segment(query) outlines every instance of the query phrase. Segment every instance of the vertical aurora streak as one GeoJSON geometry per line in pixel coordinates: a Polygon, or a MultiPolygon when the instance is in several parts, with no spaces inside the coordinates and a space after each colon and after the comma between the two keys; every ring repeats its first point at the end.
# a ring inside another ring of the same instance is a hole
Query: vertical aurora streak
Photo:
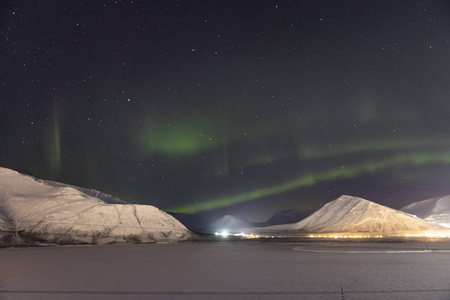
{"type": "Polygon", "coordinates": [[[61,139],[59,115],[55,107],[53,117],[52,136],[50,145],[49,154],[51,173],[55,175],[60,173],[62,165],[61,154],[61,139]]]}

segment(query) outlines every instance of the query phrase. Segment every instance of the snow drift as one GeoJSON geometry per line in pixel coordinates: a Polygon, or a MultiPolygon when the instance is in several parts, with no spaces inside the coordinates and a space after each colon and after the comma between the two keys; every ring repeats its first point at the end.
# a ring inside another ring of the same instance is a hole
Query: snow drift
{"type": "Polygon", "coordinates": [[[441,197],[415,202],[411,204],[400,209],[402,211],[411,214],[423,219],[428,222],[450,228],[450,195],[441,197]]]}
{"type": "Polygon", "coordinates": [[[442,227],[430,224],[423,220],[403,212],[389,208],[361,198],[345,195],[327,204],[307,218],[297,223],[268,227],[266,228],[275,231],[289,231],[321,233],[360,233],[389,235],[401,233],[420,232],[445,229],[442,227]]]}
{"type": "Polygon", "coordinates": [[[117,242],[153,242],[185,240],[190,236],[189,232],[181,223],[171,216],[155,207],[147,205],[117,204],[111,203],[124,203],[117,198],[95,191],[37,179],[5,168],[0,168],[0,239],[7,240],[13,236],[16,242],[20,241],[26,243],[52,243],[69,244],[90,243],[99,244],[117,242]]]}

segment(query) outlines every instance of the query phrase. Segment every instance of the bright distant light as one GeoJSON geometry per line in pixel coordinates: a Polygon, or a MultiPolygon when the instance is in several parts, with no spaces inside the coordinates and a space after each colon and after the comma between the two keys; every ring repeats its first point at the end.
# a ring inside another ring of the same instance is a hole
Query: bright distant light
{"type": "Polygon", "coordinates": [[[348,234],[312,234],[308,236],[311,238],[325,238],[330,239],[328,238],[341,239],[352,239],[371,238],[381,238],[384,236],[380,235],[366,235],[348,234]]]}
{"type": "Polygon", "coordinates": [[[256,239],[260,237],[257,235],[250,234],[250,235],[246,237],[249,239],[256,239]]]}
{"type": "Polygon", "coordinates": [[[215,232],[216,237],[217,236],[220,236],[224,238],[227,238],[228,236],[241,237],[249,239],[253,239],[261,237],[258,235],[248,234],[243,232],[237,233],[231,233],[225,230],[224,230],[220,232],[215,232]]]}
{"type": "Polygon", "coordinates": [[[448,232],[424,232],[426,233],[408,234],[404,235],[407,237],[423,237],[440,238],[448,238],[450,237],[450,233],[448,232]]]}
{"type": "Polygon", "coordinates": [[[246,234],[242,232],[240,233],[233,234],[235,235],[233,236],[240,237],[247,237],[247,234],[246,234]]]}
{"type": "Polygon", "coordinates": [[[230,232],[224,231],[220,232],[215,232],[215,235],[219,235],[223,237],[223,238],[227,238],[230,234],[228,233],[230,232]]]}

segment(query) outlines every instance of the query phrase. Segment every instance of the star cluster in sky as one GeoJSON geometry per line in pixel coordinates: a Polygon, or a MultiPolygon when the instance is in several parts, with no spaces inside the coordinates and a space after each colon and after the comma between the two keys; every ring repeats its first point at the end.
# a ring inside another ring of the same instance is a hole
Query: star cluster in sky
{"type": "Polygon", "coordinates": [[[134,203],[152,204],[160,208],[186,212],[214,209],[236,212],[251,219],[265,218],[275,210],[316,207],[346,193],[394,206],[450,193],[448,186],[450,146],[449,130],[450,102],[450,5],[445,1],[200,1],[130,1],[66,1],[62,4],[43,1],[10,1],[2,4],[0,12],[1,59],[0,80],[1,165],[38,177],[98,189],[134,203]]]}

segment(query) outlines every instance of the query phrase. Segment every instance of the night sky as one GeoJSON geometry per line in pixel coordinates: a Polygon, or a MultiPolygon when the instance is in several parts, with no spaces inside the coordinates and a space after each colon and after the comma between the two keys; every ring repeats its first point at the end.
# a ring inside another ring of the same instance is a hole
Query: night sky
{"type": "Polygon", "coordinates": [[[343,194],[358,196],[395,208],[420,200],[450,194],[450,1],[440,1],[141,1],[34,1],[2,1],[0,5],[0,165],[33,176],[99,190],[116,196],[131,203],[150,204],[165,210],[191,213],[206,210],[236,214],[252,221],[264,221],[275,211],[290,209],[315,209],[343,194]]]}

